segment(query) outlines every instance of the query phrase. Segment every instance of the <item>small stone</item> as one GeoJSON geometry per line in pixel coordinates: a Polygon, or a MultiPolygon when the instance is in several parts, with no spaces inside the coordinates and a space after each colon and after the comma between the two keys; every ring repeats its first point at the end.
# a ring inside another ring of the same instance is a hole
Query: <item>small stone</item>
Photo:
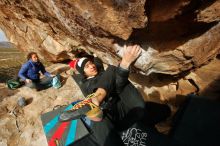
{"type": "Polygon", "coordinates": [[[21,107],[24,107],[26,105],[26,101],[24,97],[20,97],[18,101],[18,105],[21,107]]]}

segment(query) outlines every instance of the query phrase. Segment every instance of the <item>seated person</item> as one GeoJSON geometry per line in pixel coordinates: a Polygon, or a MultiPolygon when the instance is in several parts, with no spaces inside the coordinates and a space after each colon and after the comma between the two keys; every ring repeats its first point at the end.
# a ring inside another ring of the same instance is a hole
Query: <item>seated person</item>
{"type": "Polygon", "coordinates": [[[48,88],[52,86],[52,84],[51,83],[54,76],[55,75],[53,75],[46,71],[44,66],[40,61],[36,52],[30,52],[27,56],[27,61],[26,63],[22,65],[21,69],[19,71],[18,75],[21,80],[24,81],[26,86],[31,88],[35,88],[36,90],[40,90],[48,88]],[[45,76],[44,78],[40,79],[40,72],[45,76]]]}

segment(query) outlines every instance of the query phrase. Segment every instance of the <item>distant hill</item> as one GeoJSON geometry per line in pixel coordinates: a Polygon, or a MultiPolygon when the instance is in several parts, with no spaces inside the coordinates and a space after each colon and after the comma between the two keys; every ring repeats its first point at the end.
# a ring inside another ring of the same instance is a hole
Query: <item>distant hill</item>
{"type": "Polygon", "coordinates": [[[4,42],[0,42],[0,48],[15,48],[15,47],[12,43],[3,41],[4,42]]]}

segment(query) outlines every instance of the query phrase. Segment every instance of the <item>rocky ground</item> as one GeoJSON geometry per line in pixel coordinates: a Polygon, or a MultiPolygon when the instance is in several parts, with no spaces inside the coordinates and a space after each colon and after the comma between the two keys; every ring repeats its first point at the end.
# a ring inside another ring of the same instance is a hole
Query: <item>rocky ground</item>
{"type": "Polygon", "coordinates": [[[60,89],[56,89],[52,88],[45,90],[37,92],[25,87],[20,88],[15,90],[8,90],[3,83],[0,84],[0,100],[1,98],[0,107],[0,145],[3,146],[43,146],[47,145],[46,138],[43,133],[42,124],[40,118],[41,114],[45,112],[53,110],[55,107],[69,104],[80,97],[83,97],[80,90],[71,77],[63,77],[63,85],[60,89]],[[17,105],[17,102],[20,97],[24,97],[28,104],[22,108],[17,105]]]}
{"type": "MultiPolygon", "coordinates": [[[[74,81],[69,74],[68,66],[64,64],[55,64],[46,68],[51,72],[60,72],[62,77],[62,87],[58,89],[49,88],[49,89],[37,92],[30,89],[26,87],[22,87],[18,89],[14,90],[10,90],[6,88],[4,83],[0,83],[0,146],[41,146],[46,145],[46,138],[43,133],[42,124],[40,118],[41,114],[52,110],[57,107],[68,104],[79,98],[83,98],[82,94],[76,83],[74,81]],[[22,108],[17,105],[17,102],[20,97],[24,97],[28,104],[22,108]]],[[[192,72],[184,78],[178,80],[178,82],[173,82],[168,85],[161,86],[165,79],[158,79],[154,85],[157,83],[158,86],[150,87],[153,83],[149,84],[148,83],[152,82],[152,79],[146,80],[146,85],[140,85],[141,78],[138,79],[133,73],[130,78],[142,94],[146,101],[152,101],[164,103],[168,103],[170,106],[174,114],[179,105],[181,104],[184,99],[186,93],[190,92],[194,89],[196,89],[195,86],[192,88],[192,85],[186,84],[185,80],[189,79],[196,84],[197,88],[198,88],[197,92],[198,94],[213,98],[218,98],[220,94],[219,69],[215,67],[220,65],[220,59],[215,59],[205,66],[192,72]],[[171,85],[179,83],[179,88],[178,90],[179,94],[173,97],[171,85]],[[157,88],[158,93],[151,93],[152,88],[157,88]],[[168,94],[163,94],[166,90],[168,94]],[[147,90],[150,94],[146,94],[147,90]]],[[[166,121],[158,124],[157,126],[158,130],[164,133],[168,132],[170,128],[171,117],[166,121]]]]}
{"type": "MultiPolygon", "coordinates": [[[[79,97],[83,97],[80,90],[71,77],[70,77],[64,72],[68,66],[64,64],[58,64],[47,67],[48,70],[55,73],[60,72],[62,76],[62,82],[63,86],[59,89],[54,89],[52,88],[45,90],[37,92],[25,87],[20,88],[15,90],[9,90],[6,86],[5,82],[10,79],[17,75],[17,73],[22,64],[25,60],[25,54],[16,49],[8,48],[1,48],[0,51],[0,128],[0,146],[43,146],[47,145],[46,137],[44,136],[42,126],[40,119],[40,115],[45,112],[50,111],[54,108],[58,106],[66,105],[79,98],[79,97]],[[17,102],[20,97],[24,97],[27,101],[27,105],[22,108],[17,105],[17,102]]],[[[50,63],[45,62],[46,66],[50,63]]]]}

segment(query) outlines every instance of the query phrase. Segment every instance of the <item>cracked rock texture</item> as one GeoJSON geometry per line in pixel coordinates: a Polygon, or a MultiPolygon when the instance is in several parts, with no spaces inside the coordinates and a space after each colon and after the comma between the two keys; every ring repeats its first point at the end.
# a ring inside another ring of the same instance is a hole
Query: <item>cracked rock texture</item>
{"type": "Polygon", "coordinates": [[[148,1],[142,0],[93,0],[95,1],[79,0],[72,1],[68,0],[47,0],[43,1],[39,0],[0,0],[0,28],[4,30],[9,40],[15,44],[20,50],[27,51],[36,51],[48,61],[59,62],[65,60],[75,58],[76,48],[81,48],[85,50],[89,53],[95,53],[105,62],[111,64],[117,64],[120,60],[120,55],[118,52],[126,43],[131,41],[140,44],[143,50],[142,55],[136,62],[135,67],[145,74],[160,73],[174,75],[203,65],[209,60],[214,58],[219,53],[220,43],[219,45],[220,31],[219,17],[220,13],[219,0],[171,0],[173,1],[152,0],[148,1]]]}
{"type": "MultiPolygon", "coordinates": [[[[130,79],[141,93],[146,101],[153,101],[163,103],[168,103],[174,113],[178,106],[184,99],[185,95],[192,93],[213,98],[219,98],[220,60],[219,62],[220,44],[220,0],[172,0],[170,1],[158,0],[62,0],[0,0],[0,27],[6,34],[10,42],[14,43],[15,46],[25,54],[31,51],[35,51],[45,60],[56,63],[65,61],[77,57],[77,49],[81,48],[90,54],[94,53],[103,60],[105,64],[112,64],[117,65],[120,61],[123,51],[123,46],[130,42],[140,44],[142,48],[142,53],[135,63],[131,74],[130,79]]],[[[57,90],[51,88],[40,92],[36,92],[24,87],[16,90],[11,91],[7,90],[3,84],[0,84],[0,146],[15,146],[19,145],[26,146],[41,146],[46,145],[46,141],[40,120],[40,115],[45,112],[50,111],[58,105],[65,105],[77,99],[71,97],[81,97],[81,93],[75,82],[66,73],[68,66],[57,64],[49,68],[49,71],[60,70],[64,79],[63,87],[57,90]],[[29,100],[29,104],[23,108],[17,107],[17,101],[20,97],[24,97],[29,100]]]]}

